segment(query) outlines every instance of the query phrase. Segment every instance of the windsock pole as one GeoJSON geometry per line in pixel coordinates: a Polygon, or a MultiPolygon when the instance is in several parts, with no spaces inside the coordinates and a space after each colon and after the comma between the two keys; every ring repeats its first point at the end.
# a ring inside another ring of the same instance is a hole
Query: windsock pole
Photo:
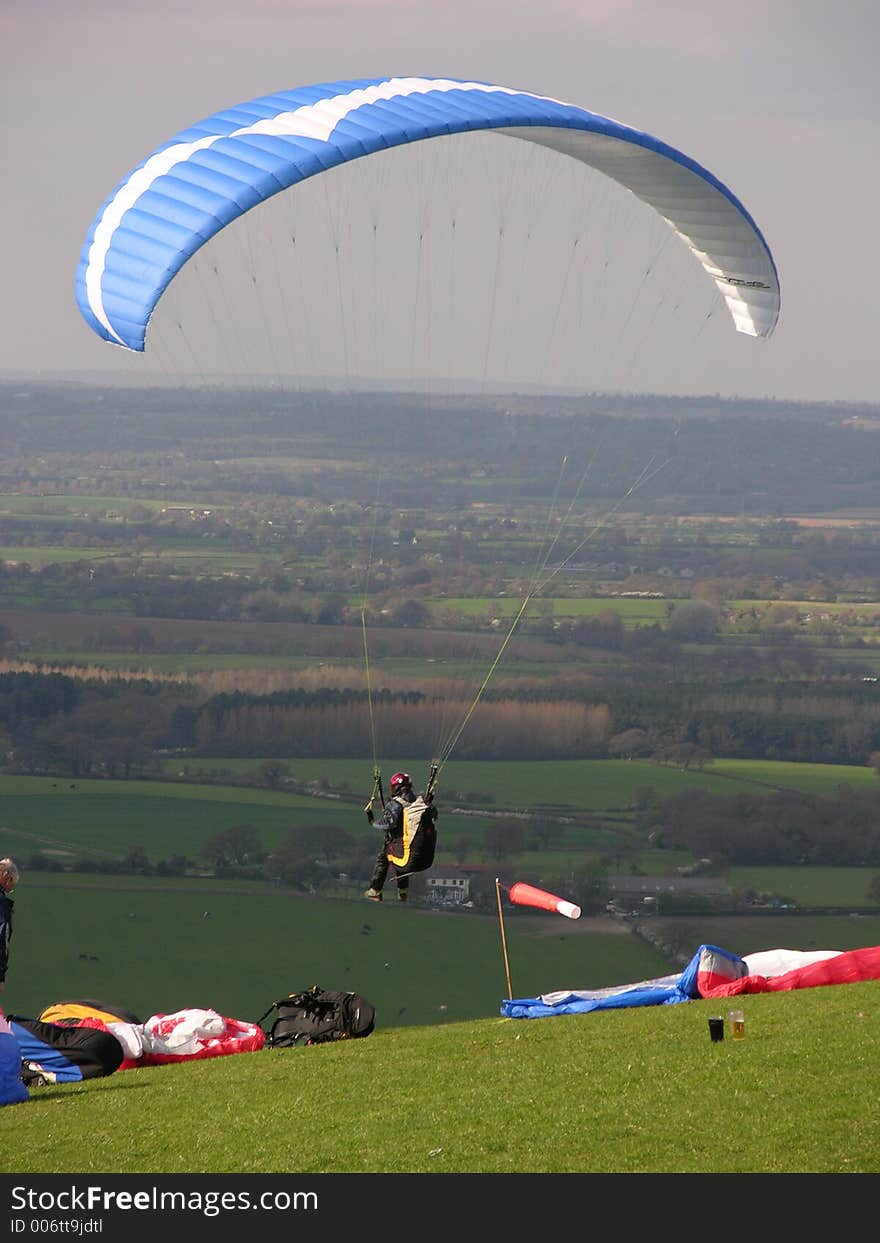
{"type": "Polygon", "coordinates": [[[503,918],[501,897],[500,878],[496,878],[496,893],[498,908],[501,940],[503,952],[507,985],[507,999],[512,1001],[512,990],[506,938],[503,918]]]}

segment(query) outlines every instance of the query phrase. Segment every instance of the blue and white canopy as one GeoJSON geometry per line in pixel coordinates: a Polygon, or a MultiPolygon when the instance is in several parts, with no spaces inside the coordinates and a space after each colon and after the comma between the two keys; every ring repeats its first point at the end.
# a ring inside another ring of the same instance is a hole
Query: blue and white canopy
{"type": "Polygon", "coordinates": [[[769,337],[779,317],[780,295],[777,272],[770,250],[755,222],[732,192],[706,169],[662,140],[572,104],[501,86],[478,82],[410,77],[366,79],[311,85],[255,99],[211,115],[165,143],[128,174],[105,202],[88,232],[76,278],[76,299],[85,320],[102,339],[133,351],[144,351],[147,323],[162,293],[186,261],[219,230],[256,205],[310,177],[351,160],[408,143],[472,131],[489,131],[553,148],[607,175],[656,210],[682,239],[723,294],[736,330],[757,337],[769,337]]]}

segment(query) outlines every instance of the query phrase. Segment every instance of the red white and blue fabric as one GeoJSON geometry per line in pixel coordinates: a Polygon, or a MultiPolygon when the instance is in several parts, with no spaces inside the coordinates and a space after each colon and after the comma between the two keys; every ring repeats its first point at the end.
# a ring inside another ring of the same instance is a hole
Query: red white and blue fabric
{"type": "Polygon", "coordinates": [[[501,1015],[511,1018],[537,1018],[629,1007],[676,1004],[697,999],[783,991],[880,979],[880,946],[848,951],[824,950],[806,952],[786,949],[772,949],[741,957],[714,945],[704,944],[697,949],[683,972],[633,983],[592,990],[566,990],[546,993],[535,997],[502,1001],[501,1015]]]}

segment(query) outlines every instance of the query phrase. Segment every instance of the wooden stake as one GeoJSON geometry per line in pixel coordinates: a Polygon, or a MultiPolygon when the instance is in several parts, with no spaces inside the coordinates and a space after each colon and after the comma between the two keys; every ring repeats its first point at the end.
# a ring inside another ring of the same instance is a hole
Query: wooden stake
{"type": "Polygon", "coordinates": [[[496,877],[496,893],[499,918],[501,939],[504,958],[507,986],[507,999],[512,1001],[512,991],[506,939],[502,910],[500,884],[500,879],[496,877]]]}

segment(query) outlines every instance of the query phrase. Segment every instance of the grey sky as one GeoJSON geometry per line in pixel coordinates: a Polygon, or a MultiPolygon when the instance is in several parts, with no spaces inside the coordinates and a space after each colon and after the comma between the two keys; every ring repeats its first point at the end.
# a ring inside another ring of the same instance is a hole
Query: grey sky
{"type": "MultiPolygon", "coordinates": [[[[880,12],[873,0],[737,0],[539,0],[246,0],[150,0],[0,0],[0,122],[6,190],[0,212],[6,237],[4,296],[0,305],[0,374],[126,373],[133,360],[95,338],[79,316],[71,289],[81,246],[92,218],[118,180],[156,146],[200,117],[250,97],[317,81],[398,74],[473,78],[556,96],[653,133],[704,164],[738,195],[765,233],[781,273],[782,315],[774,337],[761,343],[715,328],[700,334],[686,321],[679,358],[668,334],[643,331],[635,342],[639,362],[595,372],[596,387],[769,396],[781,399],[880,401],[880,372],[877,365],[877,205],[880,200],[880,89],[876,67],[880,12]]],[[[589,366],[582,371],[560,369],[560,378],[590,387],[589,366]]],[[[626,356],[627,315],[621,315],[620,358],[626,356]]],[[[559,336],[556,349],[573,349],[559,336]]],[[[695,267],[694,285],[706,279],[695,267]]]]}

